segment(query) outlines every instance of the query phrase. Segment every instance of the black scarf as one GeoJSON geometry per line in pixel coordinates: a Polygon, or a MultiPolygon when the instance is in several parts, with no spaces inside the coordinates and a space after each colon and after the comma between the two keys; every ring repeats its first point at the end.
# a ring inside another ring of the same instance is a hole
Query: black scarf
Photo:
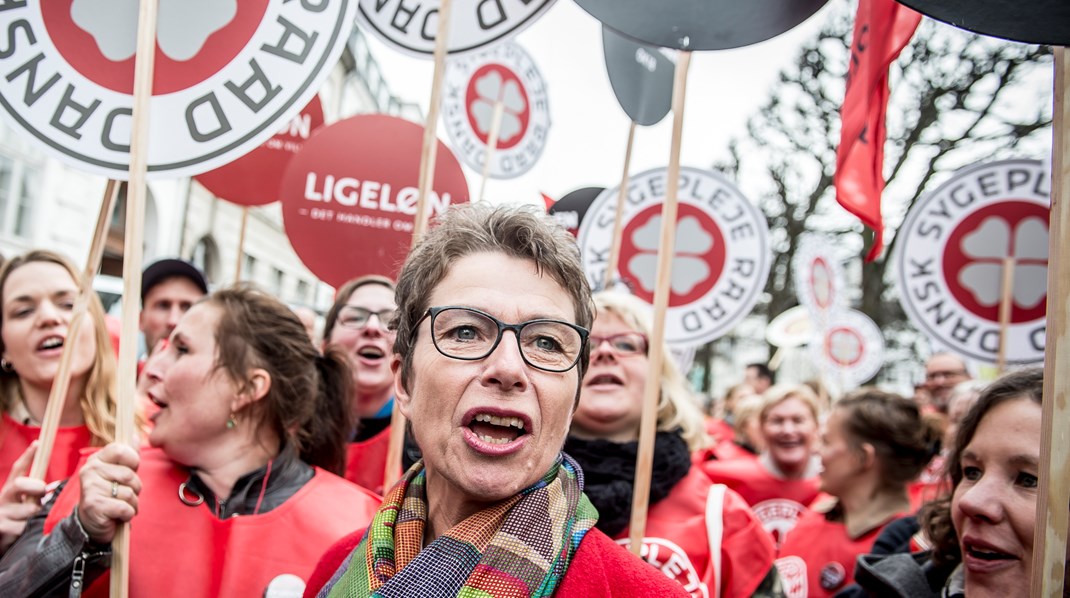
{"type": "MultiPolygon", "coordinates": [[[[638,441],[619,443],[601,439],[585,440],[569,436],[565,442],[564,451],[578,462],[583,470],[585,482],[584,491],[599,512],[596,528],[613,538],[626,528],[629,524],[638,448],[638,441]]],[[[649,504],[653,505],[666,497],[677,483],[687,475],[691,462],[687,445],[677,431],[656,433],[649,504]]]]}

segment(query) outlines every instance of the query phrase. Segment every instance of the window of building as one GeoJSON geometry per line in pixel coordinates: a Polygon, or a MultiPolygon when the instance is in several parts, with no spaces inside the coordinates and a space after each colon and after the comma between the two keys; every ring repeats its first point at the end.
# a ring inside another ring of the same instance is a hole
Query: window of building
{"type": "Polygon", "coordinates": [[[14,160],[7,156],[0,155],[0,233],[20,237],[29,237],[33,211],[33,198],[40,192],[41,180],[41,172],[39,168],[25,162],[14,160]]]}

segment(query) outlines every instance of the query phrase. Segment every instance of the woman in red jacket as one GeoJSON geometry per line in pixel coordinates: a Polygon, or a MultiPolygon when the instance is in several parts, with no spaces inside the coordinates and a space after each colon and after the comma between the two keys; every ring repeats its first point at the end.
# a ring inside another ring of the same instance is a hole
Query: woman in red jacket
{"type": "MultiPolygon", "coordinates": [[[[671,357],[663,360],[660,373],[661,387],[647,524],[641,554],[647,561],[678,582],[695,597],[766,595],[777,583],[773,542],[738,493],[713,483],[696,467],[691,467],[690,453],[707,442],[700,411],[687,389],[683,377],[671,357]]],[[[605,292],[594,295],[597,313],[590,338],[592,362],[583,380],[581,395],[564,450],[583,467],[588,495],[599,512],[598,529],[627,546],[644,389],[650,370],[647,335],[651,328],[649,306],[632,295],[605,292]]]]}
{"type": "Polygon", "coordinates": [[[321,553],[346,534],[367,525],[379,502],[378,497],[319,467],[340,472],[344,461],[344,438],[347,431],[349,370],[343,357],[333,353],[320,357],[297,317],[282,303],[260,291],[242,287],[216,292],[190,309],[177,324],[166,347],[147,363],[147,394],[157,407],[148,447],[139,452],[125,443],[114,443],[87,457],[76,480],[69,481],[0,563],[0,594],[7,596],[67,594],[85,589],[91,595],[106,595],[108,584],[103,575],[110,559],[110,544],[119,523],[132,520],[129,559],[131,596],[206,596],[271,595],[279,591],[300,592],[321,553]]]}
{"type": "Polygon", "coordinates": [[[788,591],[802,597],[829,597],[853,582],[854,567],[857,556],[869,552],[877,536],[887,523],[912,511],[906,488],[939,449],[939,430],[925,422],[914,402],[894,394],[872,389],[863,389],[837,403],[826,422],[821,451],[821,489],[835,499],[814,506],[802,516],[783,542],[777,564],[788,591]]]}
{"type": "MultiPolygon", "coordinates": [[[[74,303],[79,293],[81,276],[68,258],[46,250],[34,250],[5,262],[0,271],[0,454],[0,483],[7,479],[15,463],[38,436],[67,334],[74,303]]],[[[73,473],[81,450],[90,446],[103,446],[114,438],[116,366],[99,299],[92,294],[72,358],[70,383],[45,480],[51,482],[65,479],[73,473]]],[[[27,478],[14,479],[25,474],[32,455],[28,454],[0,497],[0,553],[14,542],[36,509],[32,502],[22,502],[22,496],[39,497],[44,494],[44,484],[27,478]]]]}
{"type": "Polygon", "coordinates": [[[759,413],[760,429],[765,449],[757,460],[723,459],[717,453],[703,452],[696,459],[705,473],[716,483],[722,483],[739,493],[752,508],[765,527],[779,543],[794,526],[802,513],[819,494],[819,481],[820,461],[814,452],[818,431],[818,399],[812,390],[804,385],[777,385],[765,391],[759,413]]]}

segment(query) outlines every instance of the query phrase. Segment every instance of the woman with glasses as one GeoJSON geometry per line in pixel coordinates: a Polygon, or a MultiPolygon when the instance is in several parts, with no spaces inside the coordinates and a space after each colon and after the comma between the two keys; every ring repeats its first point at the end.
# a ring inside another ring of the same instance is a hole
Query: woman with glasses
{"type": "Polygon", "coordinates": [[[591,357],[565,449],[584,469],[587,493],[599,513],[597,528],[627,546],[643,398],[647,376],[658,375],[661,380],[649,507],[642,553],[645,559],[681,584],[694,597],[773,595],[779,581],[773,562],[776,553],[771,539],[740,496],[723,486],[714,486],[700,469],[691,467],[690,453],[707,443],[702,416],[666,346],[661,372],[653,375],[647,354],[651,317],[649,306],[632,295],[604,291],[594,296],[597,314],[590,337],[591,357]]]}
{"type": "Polygon", "coordinates": [[[411,251],[398,279],[397,337],[392,365],[398,402],[423,456],[387,494],[369,529],[339,543],[321,559],[306,596],[685,596],[683,589],[593,528],[599,515],[583,492],[583,472],[562,450],[588,361],[587,330],[592,320],[591,298],[574,240],[570,234],[530,207],[492,207],[482,203],[452,206],[411,251]]]}
{"type": "Polygon", "coordinates": [[[772,534],[779,544],[819,493],[821,461],[815,453],[818,437],[818,397],[807,385],[776,385],[766,391],[757,410],[757,419],[764,449],[756,459],[722,458],[723,452],[705,451],[695,456],[702,470],[716,483],[721,483],[738,492],[752,508],[768,532],[772,534]]]}
{"type": "Polygon", "coordinates": [[[393,281],[385,277],[370,275],[348,281],[338,290],[335,302],[327,313],[325,324],[323,348],[334,347],[341,349],[350,360],[352,373],[352,410],[356,426],[349,439],[345,478],[377,493],[382,494],[393,404],[393,375],[389,367],[395,333],[388,328],[396,310],[393,281]]]}
{"type": "Polygon", "coordinates": [[[104,576],[111,559],[111,544],[120,523],[130,521],[129,579],[131,596],[288,596],[300,591],[322,552],[347,533],[367,525],[379,502],[375,495],[325,470],[341,471],[348,407],[349,372],[345,360],[334,352],[319,356],[293,311],[272,297],[248,287],[220,290],[193,306],[179,321],[165,347],[151,357],[144,372],[148,397],[157,407],[148,446],[138,451],[124,443],[112,443],[83,460],[78,473],[47,504],[0,563],[1,596],[107,595],[108,583],[104,576]]]}

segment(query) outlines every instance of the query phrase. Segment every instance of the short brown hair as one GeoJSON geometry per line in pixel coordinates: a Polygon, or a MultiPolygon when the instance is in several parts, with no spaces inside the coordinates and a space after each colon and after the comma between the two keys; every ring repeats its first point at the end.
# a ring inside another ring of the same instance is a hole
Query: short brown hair
{"type": "MultiPolygon", "coordinates": [[[[341,309],[346,306],[353,293],[360,287],[372,284],[384,286],[392,292],[396,291],[394,282],[385,276],[375,275],[366,275],[346,281],[337,291],[334,302],[326,314],[323,335],[324,344],[330,342],[331,335],[336,324],[341,309]]],[[[382,325],[391,325],[387,321],[382,325]]]]}
{"type": "MultiPolygon", "coordinates": [[[[104,319],[104,311],[98,296],[90,290],[91,295],[82,333],[88,332],[90,328],[96,342],[96,353],[86,381],[86,391],[80,400],[83,417],[92,437],[92,446],[104,446],[114,440],[117,405],[116,385],[117,379],[117,366],[104,319]]],[[[68,258],[55,252],[38,249],[10,259],[0,267],[0,301],[4,286],[11,273],[20,267],[33,263],[51,263],[59,265],[65,269],[79,288],[85,288],[82,274],[68,258]]],[[[20,393],[17,373],[0,372],[0,407],[6,412],[11,406],[13,397],[20,393]]],[[[0,329],[3,325],[3,313],[0,309],[0,329]]],[[[0,338],[0,352],[4,348],[0,338]]]]}
{"type": "Polygon", "coordinates": [[[856,447],[865,444],[873,445],[883,484],[892,488],[900,488],[915,478],[939,451],[941,431],[921,416],[919,408],[913,401],[896,394],[872,388],[862,388],[839,401],[834,408],[844,414],[844,424],[848,438],[856,447]]]}
{"type": "MultiPolygon", "coordinates": [[[[393,350],[401,357],[402,382],[407,386],[411,375],[412,357],[416,339],[416,326],[429,307],[428,300],[433,290],[447,275],[451,264],[464,257],[479,252],[498,252],[508,256],[532,261],[540,274],[546,273],[568,293],[575,311],[577,325],[589,330],[593,321],[593,307],[590,288],[582,267],[578,248],[572,235],[545,215],[536,211],[533,206],[492,206],[481,202],[451,206],[410,252],[400,273],[395,294],[398,310],[395,324],[397,332],[393,350]]],[[[581,381],[589,363],[589,345],[585,343],[578,366],[581,381]]]]}
{"type": "Polygon", "coordinates": [[[349,401],[351,379],[347,359],[335,350],[329,350],[322,356],[312,344],[302,323],[288,307],[270,295],[248,284],[244,284],[214,292],[203,301],[218,308],[222,311],[215,337],[217,345],[216,365],[241,387],[247,382],[248,370],[261,367],[268,372],[271,382],[267,395],[251,408],[256,425],[270,427],[280,439],[292,443],[306,462],[340,474],[345,468],[345,442],[351,430],[349,401]]]}

